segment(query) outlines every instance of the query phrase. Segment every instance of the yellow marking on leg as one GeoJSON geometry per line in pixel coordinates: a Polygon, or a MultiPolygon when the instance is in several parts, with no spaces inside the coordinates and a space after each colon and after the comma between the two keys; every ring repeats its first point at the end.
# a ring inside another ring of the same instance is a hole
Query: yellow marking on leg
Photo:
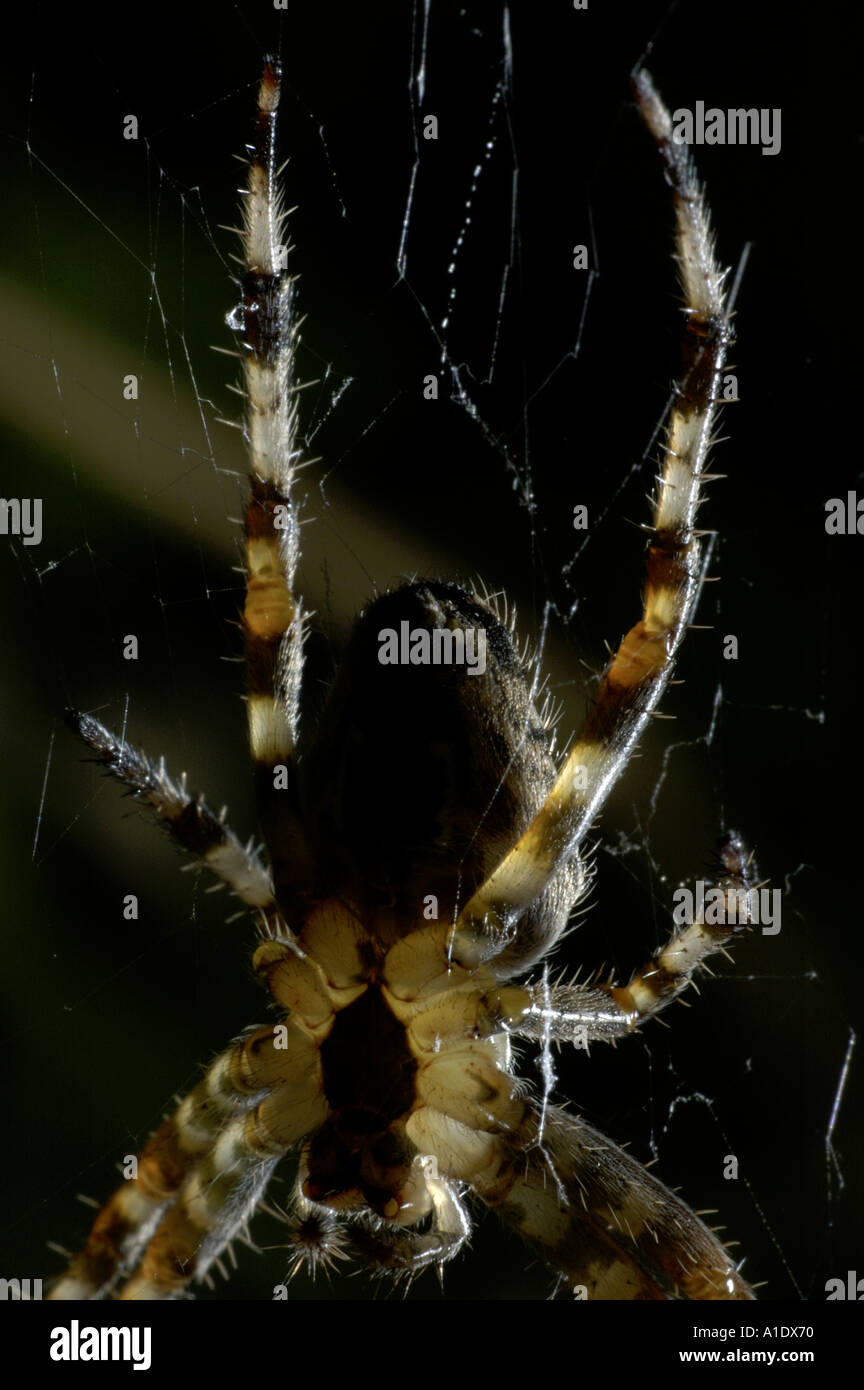
{"type": "Polygon", "coordinates": [[[247,544],[248,581],[243,621],[251,638],[266,642],[274,641],[285,633],[296,615],[297,607],[284,573],[279,542],[275,536],[250,538],[247,544]]]}

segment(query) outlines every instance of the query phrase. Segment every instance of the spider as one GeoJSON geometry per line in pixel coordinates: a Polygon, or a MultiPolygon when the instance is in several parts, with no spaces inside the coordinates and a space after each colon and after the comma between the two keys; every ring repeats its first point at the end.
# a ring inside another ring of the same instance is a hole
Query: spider
{"type": "MultiPolygon", "coordinates": [[[[681,378],[675,393],[649,534],[644,610],[604,672],[584,727],[560,767],[512,628],[492,598],[439,579],[416,580],[374,599],[360,616],[311,747],[299,759],[298,716],[308,615],[296,590],[301,530],[294,485],[300,462],[293,367],[298,338],[275,151],[281,68],[272,58],[264,68],[244,200],[242,302],[231,316],[245,370],[251,485],[246,516],[247,593],[243,617],[249,734],[267,867],[203,801],[90,715],[71,711],[68,721],[108,771],[149,807],[168,833],[256,913],[261,927],[253,968],[278,1007],[278,1020],[246,1030],[222,1053],[139,1154],[135,1172],[101,1208],[85,1245],[48,1295],[54,1299],[184,1297],[248,1226],[278,1162],[291,1151],[299,1155],[293,1209],[287,1217],[294,1269],[353,1258],[398,1278],[453,1259],[469,1239],[468,1190],[510,1224],[579,1297],[598,1299],[753,1299],[727,1248],[677,1196],[585,1121],[529,1091],[513,1072],[510,1039],[587,1043],[625,1038],[679,997],[703,962],[741,930],[742,919],[689,921],[623,986],[526,979],[560,939],[591,883],[585,839],[665,690],[701,588],[700,532],[694,527],[730,331],[723,273],[715,262],[707,210],[686,149],[672,140],[670,117],[645,70],[634,76],[635,99],[661,155],[675,201],[678,255],[686,307],[681,378]]],[[[751,888],[750,865],[738,837],[730,833],[721,846],[720,894],[739,895],[751,888]]]]}

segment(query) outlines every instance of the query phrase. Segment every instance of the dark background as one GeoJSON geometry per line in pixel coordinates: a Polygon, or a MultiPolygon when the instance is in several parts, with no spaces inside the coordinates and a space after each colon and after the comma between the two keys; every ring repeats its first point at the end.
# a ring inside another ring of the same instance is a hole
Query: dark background
{"type": "MultiPolygon", "coordinates": [[[[229,809],[239,834],[254,830],[236,653],[237,547],[243,439],[215,418],[240,415],[222,320],[233,304],[231,224],[262,54],[280,50],[286,72],[280,132],[302,313],[303,425],[310,455],[302,590],[316,614],[309,651],[307,731],[352,617],[372,591],[413,572],[482,579],[517,603],[522,635],[541,638],[565,741],[580,719],[605,651],[636,618],[642,574],[639,534],[679,334],[668,189],[628,95],[628,74],[653,41],[649,64],[669,106],[782,107],[782,153],[724,146],[696,150],[727,265],[751,248],[737,303],[739,403],[725,412],[705,522],[720,534],[699,620],[715,630],[691,634],[665,707],[679,722],[658,722],[601,820],[595,909],[554,957],[568,971],[605,964],[625,977],[667,933],[673,887],[707,872],[720,829],[733,824],[757,850],[761,873],[784,892],[782,934],[750,937],[668,1020],[616,1049],[559,1058],[560,1093],[699,1208],[715,1208],[766,1299],[823,1298],[825,1280],[861,1266],[856,1056],[833,1136],[837,1170],[825,1141],[857,1001],[860,930],[855,678],[861,538],[824,536],[824,501],[861,484],[841,326],[855,320],[850,187],[859,131],[850,116],[851,45],[810,8],[775,4],[530,6],[498,6],[431,3],[426,39],[421,5],[223,5],[102,12],[41,7],[7,53],[3,86],[2,495],[44,498],[42,546],[1,540],[3,689],[3,1102],[8,1124],[0,1231],[4,1275],[46,1276],[61,1266],[44,1242],[76,1246],[88,1225],[75,1193],[105,1198],[122,1154],[134,1152],[215,1050],[265,1010],[250,970],[253,927],[179,865],[170,847],[82,758],[60,718],[67,702],[99,713],[137,741],[229,809]],[[421,116],[438,116],[439,140],[421,141],[401,278],[396,265],[421,116]],[[575,504],[586,503],[592,528],[573,565],[575,504]],[[442,400],[422,401],[422,377],[442,367],[442,400]],[[577,243],[589,245],[593,278],[570,268],[577,243]],[[450,399],[453,366],[476,412],[450,399]],[[125,374],[140,376],[140,401],[121,399],[125,374]],[[126,633],[139,635],[138,663],[119,656],[126,633]],[[139,922],[122,920],[124,894],[139,895],[139,922]],[[738,663],[721,659],[725,634],[739,636],[738,663]],[[722,1180],[725,1155],[738,1155],[739,1181],[722,1180]],[[121,139],[126,115],[138,116],[140,140],[121,139]]],[[[544,1298],[550,1277],[489,1217],[445,1279],[445,1298],[544,1298]]],[[[285,1252],[240,1252],[240,1272],[209,1297],[266,1298],[285,1272],[285,1252]]],[[[311,1286],[298,1278],[292,1297],[385,1297],[389,1286],[353,1278],[311,1286]]],[[[265,1247],[284,1241],[276,1223],[260,1217],[254,1232],[265,1247]]],[[[409,1296],[441,1298],[434,1275],[423,1276],[409,1296]]],[[[290,1169],[271,1197],[288,1201],[290,1169]]]]}

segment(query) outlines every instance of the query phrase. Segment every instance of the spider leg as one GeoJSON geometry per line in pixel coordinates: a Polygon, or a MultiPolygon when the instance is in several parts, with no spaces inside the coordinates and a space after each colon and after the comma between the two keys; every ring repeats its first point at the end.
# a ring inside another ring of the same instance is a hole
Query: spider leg
{"type": "Polygon", "coordinates": [[[521,1234],[539,1255],[562,1274],[578,1297],[605,1300],[749,1300],[755,1298],[726,1248],[684,1202],[611,1141],[577,1117],[547,1106],[541,1121],[535,1106],[530,1106],[519,1134],[498,1142],[498,1161],[471,1183],[480,1197],[521,1234]]]}
{"type": "Polygon", "coordinates": [[[583,1297],[602,1300],[707,1300],[750,1299],[754,1296],[725,1247],[684,1202],[611,1141],[577,1117],[523,1097],[519,1122],[506,1126],[476,1128],[429,1106],[414,1110],[407,1130],[420,1151],[435,1154],[439,1169],[452,1179],[463,1180],[583,1297]]]}
{"type": "Polygon", "coordinates": [[[273,864],[277,893],[289,894],[308,885],[314,871],[300,817],[296,771],[296,755],[306,613],[294,588],[299,554],[300,519],[292,490],[298,466],[297,411],[294,378],[297,325],[293,317],[293,282],[283,271],[288,249],[279,242],[285,218],[275,163],[275,128],[281,77],[278,64],[268,60],[259,92],[256,138],[251,153],[243,205],[245,273],[241,285],[242,303],[230,321],[242,334],[251,483],[245,521],[247,590],[243,619],[248,690],[247,711],[250,747],[256,763],[256,782],[260,819],[273,864]]]}
{"type": "MultiPolygon", "coordinates": [[[[710,916],[720,921],[707,921],[704,906],[695,914],[693,921],[674,933],[668,942],[624,988],[608,985],[564,985],[528,984],[523,989],[532,999],[525,1013],[509,1027],[512,1033],[541,1040],[574,1041],[584,1045],[593,1040],[611,1041],[626,1035],[657,1014],[684,991],[692,981],[696,970],[708,955],[722,950],[750,921],[751,866],[738,836],[731,832],[720,851],[726,874],[715,886],[722,896],[722,905],[712,897],[710,916]]],[[[508,1005],[513,1011],[518,990],[507,990],[508,1005]]]]}
{"type": "Polygon", "coordinates": [[[190,853],[227,885],[244,903],[261,910],[264,919],[274,927],[279,923],[279,913],[273,897],[273,886],[267,871],[254,853],[243,845],[228,825],[207,806],[202,797],[191,798],[183,783],[173,781],[162,763],[156,764],[142,752],[114,734],[91,715],[69,710],[67,721],[80,738],[94,751],[100,763],[137,798],[146,803],[180,848],[190,853]]]}
{"type": "Polygon", "coordinates": [[[693,616],[701,583],[699,534],[694,525],[706,476],[704,468],[714,426],[720,374],[731,337],[722,271],[715,261],[708,211],[686,147],[673,142],[671,119],[646,73],[640,72],[634,82],[636,100],[663,157],[675,204],[677,255],[684,294],[686,319],[683,338],[683,368],[669,420],[662,470],[655,495],[647,563],[643,617],[628,631],[604,674],[587,720],[544,804],[526,831],[464,906],[455,928],[493,937],[495,952],[508,940],[514,923],[579,847],[632,752],[667,685],[681,640],[693,616]]]}
{"type": "Polygon", "coordinates": [[[200,1278],[251,1216],[277,1161],[325,1119],[329,1109],[322,1093],[320,1055],[316,1044],[300,1026],[289,1022],[255,1028],[216,1058],[203,1078],[146,1145],[137,1161],[137,1174],[117,1190],[98,1214],[87,1242],[48,1296],[55,1300],[87,1299],[110,1293],[118,1280],[125,1280],[117,1296],[123,1299],[175,1298],[193,1278],[200,1278]]]}

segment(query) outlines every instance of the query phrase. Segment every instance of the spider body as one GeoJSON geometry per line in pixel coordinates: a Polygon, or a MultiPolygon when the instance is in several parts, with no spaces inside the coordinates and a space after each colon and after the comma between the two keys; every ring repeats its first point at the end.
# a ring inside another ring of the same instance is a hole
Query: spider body
{"type": "MultiPolygon", "coordinates": [[[[741,914],[710,922],[697,912],[624,986],[524,979],[560,938],[586,889],[585,838],[668,684],[677,650],[695,611],[702,577],[697,517],[729,329],[722,273],[715,264],[706,208],[686,152],[672,140],[670,119],[646,73],[635,78],[636,99],[663,158],[675,200],[679,259],[687,307],[683,358],[649,532],[644,609],[609,662],[583,729],[559,762],[547,719],[536,709],[534,679],[492,603],[450,582],[419,580],[375,599],[358,621],[317,731],[301,761],[298,726],[306,616],[296,590],[299,544],[293,283],[286,274],[275,151],[279,66],[269,61],[262,80],[246,196],[241,306],[231,315],[245,369],[252,479],[246,518],[247,593],[244,614],[248,725],[268,867],[202,801],[89,715],[71,714],[72,724],[106,768],[144,802],[173,837],[257,913],[262,931],[253,966],[277,1007],[277,1021],[251,1029],[220,1054],[139,1156],[136,1175],[110,1198],[52,1297],[172,1298],[183,1295],[245,1230],[280,1159],[298,1154],[298,1176],[289,1227],[295,1265],[352,1255],[377,1269],[408,1276],[456,1256],[469,1234],[466,1189],[515,1227],[579,1297],[606,1299],[752,1299],[728,1251],[679,1198],[592,1127],[529,1090],[513,1073],[511,1038],[581,1046],[626,1037],[682,993],[707,955],[722,949],[742,924],[741,914]]],[[[718,884],[730,896],[750,887],[749,860],[735,834],[726,835],[718,884]]]]}
{"type": "Polygon", "coordinates": [[[403,1225],[429,1213],[429,1196],[415,1178],[412,1124],[430,1124],[429,1097],[452,1119],[496,1123],[496,1113],[518,1124],[522,1115],[500,1030],[501,1010],[491,1011],[483,988],[537,961],[564,929],[584,881],[578,857],[563,862],[547,888],[511,928],[512,939],[486,972],[462,971],[449,960],[451,927],[461,901],[476,890],[541,809],[555,776],[549,730],[533,706],[527,676],[508,632],[488,605],[454,584],[431,581],[410,584],[375,601],[357,622],[307,764],[303,817],[319,873],[310,895],[315,905],[297,937],[304,964],[285,957],[278,943],[260,949],[255,963],[269,990],[312,1032],[323,1034],[320,1062],[307,1101],[323,1095],[327,1116],[306,1150],[304,1196],[336,1210],[368,1210],[403,1225]],[[415,657],[424,656],[418,633],[482,632],[485,668],[408,661],[391,666],[381,662],[382,633],[401,632],[404,623],[412,636],[415,657]],[[481,1099],[473,1103],[461,1094],[466,1058],[481,1099]],[[304,1017],[302,1001],[309,961],[320,970],[304,1017]]]}

